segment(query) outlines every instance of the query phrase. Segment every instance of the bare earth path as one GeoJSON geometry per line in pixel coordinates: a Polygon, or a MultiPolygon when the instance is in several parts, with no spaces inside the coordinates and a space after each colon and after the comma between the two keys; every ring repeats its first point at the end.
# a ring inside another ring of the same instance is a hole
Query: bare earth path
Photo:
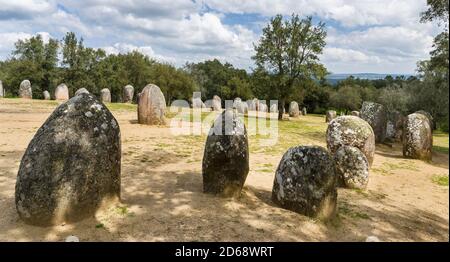
{"type": "MultiPolygon", "coordinates": [[[[374,235],[385,241],[449,241],[449,196],[448,185],[441,185],[435,182],[438,177],[448,180],[449,162],[448,153],[435,152],[431,163],[402,158],[401,145],[395,144],[393,148],[378,144],[367,190],[339,189],[338,196],[339,215],[336,219],[325,224],[277,207],[270,200],[274,173],[283,152],[293,145],[312,144],[324,146],[326,125],[323,116],[308,116],[292,121],[280,122],[279,142],[273,147],[257,147],[259,136],[250,136],[250,171],[241,198],[237,200],[226,200],[202,193],[201,163],[205,136],[173,136],[167,127],[153,127],[136,124],[135,105],[108,105],[119,122],[122,136],[122,203],[91,218],[77,223],[44,228],[26,225],[18,219],[14,203],[14,189],[17,172],[22,155],[34,134],[56,106],[57,102],[31,101],[16,99],[0,99],[0,241],[62,241],[69,235],[76,235],[83,241],[364,241],[367,236],[374,235]]],[[[435,143],[448,151],[448,134],[435,139],[435,143]]]]}

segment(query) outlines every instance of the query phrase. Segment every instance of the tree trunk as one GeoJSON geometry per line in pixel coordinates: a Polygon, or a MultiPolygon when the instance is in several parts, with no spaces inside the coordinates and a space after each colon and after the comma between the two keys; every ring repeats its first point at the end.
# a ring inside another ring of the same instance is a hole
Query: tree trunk
{"type": "Polygon", "coordinates": [[[285,104],[284,99],[282,100],[277,101],[279,102],[278,105],[278,120],[282,120],[283,118],[284,108],[285,104]]]}

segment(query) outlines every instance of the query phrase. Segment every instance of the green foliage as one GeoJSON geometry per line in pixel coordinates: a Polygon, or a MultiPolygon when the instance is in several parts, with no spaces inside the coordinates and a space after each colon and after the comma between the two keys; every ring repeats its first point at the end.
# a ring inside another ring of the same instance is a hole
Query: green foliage
{"type": "Polygon", "coordinates": [[[324,77],[326,73],[326,69],[319,61],[319,57],[325,45],[326,32],[324,23],[320,22],[317,26],[312,24],[312,16],[302,19],[297,15],[293,14],[289,20],[283,20],[283,15],[278,15],[272,18],[269,23],[264,29],[258,45],[255,46],[256,53],[253,57],[259,71],[264,70],[273,77],[274,82],[276,83],[273,87],[279,101],[279,119],[281,119],[284,106],[287,101],[295,89],[299,87],[298,82],[303,80],[320,79],[324,77]]]}

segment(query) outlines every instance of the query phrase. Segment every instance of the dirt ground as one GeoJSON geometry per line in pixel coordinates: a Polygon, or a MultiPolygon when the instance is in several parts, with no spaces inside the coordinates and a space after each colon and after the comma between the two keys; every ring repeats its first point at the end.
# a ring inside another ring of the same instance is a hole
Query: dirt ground
{"type": "Polygon", "coordinates": [[[431,163],[403,158],[400,143],[391,147],[378,144],[367,190],[338,189],[338,216],[332,221],[324,223],[275,206],[270,199],[274,173],[283,153],[291,146],[310,144],[325,146],[325,136],[326,124],[323,116],[310,115],[301,117],[297,120],[285,121],[279,123],[279,141],[276,145],[263,148],[256,146],[259,137],[255,135],[250,136],[250,171],[241,197],[236,200],[223,199],[202,193],[201,163],[206,136],[173,136],[167,127],[155,127],[136,124],[137,115],[134,105],[108,105],[120,124],[122,144],[122,203],[81,222],[50,227],[37,227],[24,224],[17,215],[14,202],[14,190],[17,173],[21,158],[28,144],[37,130],[57,105],[54,101],[30,101],[18,99],[0,99],[0,241],[63,241],[68,235],[76,235],[82,241],[363,241],[372,234],[383,241],[449,241],[448,134],[434,138],[438,146],[431,163]],[[440,179],[448,182],[439,183],[440,179]]]}

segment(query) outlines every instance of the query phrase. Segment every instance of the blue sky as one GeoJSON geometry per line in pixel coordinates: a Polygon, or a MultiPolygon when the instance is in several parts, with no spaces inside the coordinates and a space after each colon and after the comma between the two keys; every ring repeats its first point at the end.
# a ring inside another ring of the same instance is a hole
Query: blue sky
{"type": "Polygon", "coordinates": [[[324,21],[327,26],[327,44],[320,59],[332,73],[414,73],[417,61],[428,58],[433,38],[440,30],[436,25],[419,23],[419,13],[426,9],[426,0],[281,0],[205,0],[201,1],[183,0],[162,1],[154,0],[131,0],[123,1],[101,0],[82,1],[24,0],[18,1],[0,0],[0,60],[9,57],[15,41],[40,34],[46,39],[52,37],[60,39],[68,31],[73,31],[84,38],[88,47],[103,48],[109,53],[121,53],[137,50],[157,59],[181,66],[187,61],[195,62],[215,58],[232,63],[237,67],[248,69],[254,67],[251,57],[254,53],[253,43],[257,43],[262,29],[271,17],[277,14],[288,16],[294,12],[303,16],[310,15],[317,21],[324,21]]]}

